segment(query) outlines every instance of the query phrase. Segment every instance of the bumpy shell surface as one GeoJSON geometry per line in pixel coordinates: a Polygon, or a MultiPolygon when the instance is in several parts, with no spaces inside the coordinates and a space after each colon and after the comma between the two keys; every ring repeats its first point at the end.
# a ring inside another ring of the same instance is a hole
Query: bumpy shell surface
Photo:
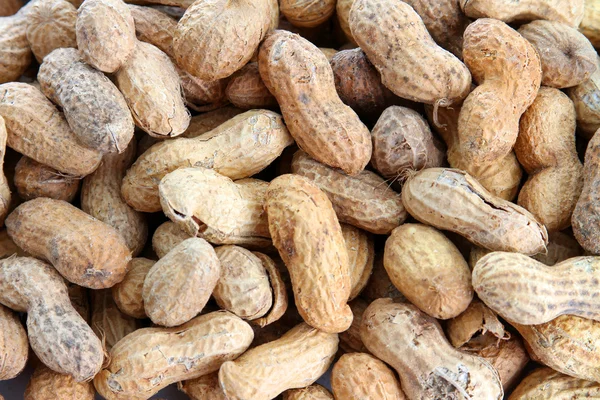
{"type": "Polygon", "coordinates": [[[353,353],[357,352],[364,353],[368,353],[368,351],[364,345],[360,336],[360,328],[362,320],[362,315],[369,305],[368,302],[359,297],[348,303],[353,313],[353,319],[352,324],[348,330],[339,334],[340,344],[340,349],[347,353],[353,353]]]}
{"type": "Polygon", "coordinates": [[[179,390],[185,393],[191,400],[227,400],[219,384],[218,376],[218,372],[217,372],[194,379],[181,382],[178,383],[179,390]]]}
{"type": "Polygon", "coordinates": [[[120,341],[111,351],[109,365],[95,377],[94,382],[97,391],[106,398],[149,398],[163,388],[173,383],[202,376],[217,371],[223,363],[236,358],[248,348],[254,336],[252,329],[246,322],[228,312],[220,311],[200,316],[179,327],[169,328],[146,328],[137,330],[120,341]]]}
{"type": "Polygon", "coordinates": [[[290,132],[300,147],[318,161],[335,168],[339,168],[351,175],[355,175],[364,169],[370,158],[372,149],[368,130],[359,119],[355,112],[341,101],[336,91],[332,69],[325,55],[313,44],[299,36],[286,31],[276,31],[268,36],[260,49],[259,58],[259,70],[265,84],[277,99],[290,132]]]}
{"type": "Polygon", "coordinates": [[[152,247],[159,258],[163,257],[176,246],[183,241],[191,237],[190,235],[183,230],[175,223],[171,221],[167,221],[159,226],[155,231],[152,240],[152,247]]]}
{"type": "Polygon", "coordinates": [[[345,224],[341,224],[342,232],[345,241],[349,259],[349,267],[351,279],[351,285],[352,289],[349,298],[351,300],[357,297],[366,285],[371,275],[373,268],[375,252],[374,247],[373,236],[353,226],[345,224]]]}
{"type": "Polygon", "coordinates": [[[116,343],[128,334],[138,329],[141,325],[137,320],[121,312],[114,301],[110,290],[106,289],[92,291],[92,315],[90,324],[93,330],[99,338],[102,338],[107,351],[110,351],[116,343]]]}
{"type": "Polygon", "coordinates": [[[89,149],[80,145],[64,117],[48,99],[34,86],[23,83],[7,83],[0,86],[0,115],[4,118],[8,132],[7,145],[22,154],[66,174],[77,176],[84,176],[94,171],[100,163],[102,155],[100,152],[89,149]],[[40,135],[39,132],[48,132],[44,135],[40,135]]]}
{"type": "Polygon", "coordinates": [[[63,174],[52,168],[42,164],[28,157],[23,156],[16,165],[14,179],[14,183],[20,198],[25,201],[40,197],[47,197],[68,202],[72,201],[78,192],[81,180],[79,178],[63,174]]]}
{"type": "Polygon", "coordinates": [[[11,379],[19,375],[26,366],[29,351],[27,333],[21,323],[17,314],[6,307],[0,304],[0,381],[11,379]]]}
{"type": "Polygon", "coordinates": [[[336,8],[336,0],[280,0],[280,11],[291,24],[300,27],[315,27],[327,21],[333,14],[336,8]]]}
{"type": "Polygon", "coordinates": [[[112,295],[115,302],[119,309],[125,314],[135,318],[142,319],[147,317],[144,309],[143,292],[144,281],[149,271],[156,262],[145,258],[134,258],[131,261],[124,279],[116,285],[112,287],[112,295]]]}
{"type": "Polygon", "coordinates": [[[136,35],[139,40],[152,44],[161,50],[170,57],[173,57],[173,45],[172,45],[174,33],[177,25],[177,21],[166,14],[154,8],[129,4],[128,8],[134,20],[136,35]]]}
{"type": "Polygon", "coordinates": [[[562,400],[592,398],[600,397],[600,384],[596,382],[591,382],[565,375],[546,367],[542,367],[537,369],[524,378],[510,396],[508,400],[542,400],[549,399],[562,400]]]}
{"type": "MultiPolygon", "coordinates": [[[[3,171],[0,175],[0,227],[4,222],[4,220],[10,210],[11,206],[11,190],[7,179],[3,171]]],[[[5,123],[3,118],[0,114],[0,170],[4,171],[2,167],[3,167],[6,151],[7,139],[8,135],[5,123]]]]}
{"type": "Polygon", "coordinates": [[[333,400],[334,398],[332,394],[324,387],[318,384],[314,384],[303,388],[297,389],[293,389],[286,391],[283,395],[283,400],[333,400]]]}
{"type": "Polygon", "coordinates": [[[113,73],[122,67],[133,51],[136,40],[134,20],[126,4],[121,0],[86,0],[79,9],[76,26],[77,47],[81,50],[83,60],[88,64],[103,72],[113,73]]]}
{"type": "Polygon", "coordinates": [[[9,235],[18,246],[34,256],[51,262],[66,279],[81,286],[97,289],[110,287],[119,282],[124,278],[131,255],[124,239],[117,230],[80,210],[66,202],[47,198],[38,198],[22,204],[13,211],[5,221],[9,235]]]}
{"type": "Polygon", "coordinates": [[[0,83],[15,81],[23,74],[30,65],[33,59],[32,54],[27,37],[27,31],[28,21],[25,13],[22,11],[15,15],[7,17],[0,17],[0,60],[3,60],[0,64],[0,83]]]}
{"type": "Polygon", "coordinates": [[[301,315],[308,324],[326,332],[341,332],[346,330],[352,322],[352,313],[347,303],[351,290],[351,284],[348,255],[341,229],[330,201],[325,194],[313,183],[306,178],[295,175],[282,175],[271,182],[268,189],[265,207],[268,213],[269,227],[273,242],[290,273],[296,304],[301,315]]]}
{"type": "Polygon", "coordinates": [[[579,25],[579,29],[590,41],[595,48],[600,48],[600,6],[597,2],[591,1],[585,1],[584,15],[581,24],[579,25]]]}
{"type": "Polygon", "coordinates": [[[568,89],[567,93],[575,105],[577,116],[577,125],[581,134],[586,138],[591,138],[596,131],[600,128],[600,58],[596,58],[597,70],[591,76],[589,80],[575,87],[568,89]]]}
{"type": "Polygon", "coordinates": [[[92,382],[77,382],[70,376],[57,373],[44,366],[38,366],[35,370],[27,386],[24,396],[24,400],[47,400],[62,399],[94,400],[95,392],[92,382]]]}
{"type": "Polygon", "coordinates": [[[77,46],[75,27],[77,16],[77,10],[73,5],[64,0],[47,0],[43,1],[39,1],[32,5],[27,16],[28,21],[27,34],[27,39],[38,62],[41,63],[45,56],[58,48],[76,48],[77,46]]]}
{"type": "Polygon", "coordinates": [[[225,92],[228,100],[235,106],[244,109],[269,108],[273,108],[278,106],[277,101],[263,82],[258,69],[258,63],[251,62],[247,64],[230,79],[225,92]]]}

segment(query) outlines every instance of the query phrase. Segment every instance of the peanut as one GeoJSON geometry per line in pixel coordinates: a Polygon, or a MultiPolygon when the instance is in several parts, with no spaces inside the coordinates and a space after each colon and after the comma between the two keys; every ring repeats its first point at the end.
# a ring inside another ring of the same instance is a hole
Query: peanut
{"type": "Polygon", "coordinates": [[[446,332],[450,343],[456,348],[460,348],[476,338],[478,334],[482,337],[486,336],[502,340],[508,340],[510,335],[499,320],[496,314],[478,299],[474,299],[467,309],[464,312],[448,321],[446,332]]]}
{"type": "Polygon", "coordinates": [[[218,127],[236,116],[245,112],[246,111],[232,106],[226,106],[213,111],[208,112],[194,116],[191,120],[190,125],[181,137],[192,138],[200,136],[218,127]]]}
{"type": "MultiPolygon", "coordinates": [[[[9,186],[8,180],[3,172],[1,172],[0,175],[0,226],[4,224],[4,221],[11,208],[11,190],[9,186]]],[[[6,146],[8,134],[4,120],[0,115],[0,170],[3,171],[3,167],[6,150],[6,146]]]]}
{"type": "Polygon", "coordinates": [[[17,80],[26,70],[30,65],[32,61],[32,53],[27,38],[27,30],[28,22],[27,13],[28,7],[23,7],[14,15],[4,17],[0,17],[0,84],[17,80]]]}
{"type": "Polygon", "coordinates": [[[20,248],[34,256],[48,261],[69,281],[85,287],[97,289],[110,287],[119,282],[124,278],[131,255],[123,237],[112,227],[99,221],[66,202],[45,198],[38,198],[24,203],[15,209],[6,220],[6,225],[9,235],[20,248]]]}
{"type": "Polygon", "coordinates": [[[58,398],[63,399],[94,400],[95,396],[95,391],[92,382],[77,382],[71,376],[59,374],[44,366],[41,366],[36,368],[27,386],[24,396],[24,400],[53,400],[58,398]]]}
{"type": "Polygon", "coordinates": [[[71,202],[75,197],[79,189],[81,180],[75,177],[63,174],[50,167],[39,163],[29,157],[23,156],[17,164],[15,170],[14,181],[19,197],[25,201],[40,197],[44,197],[71,202]]]}
{"type": "Polygon", "coordinates": [[[52,266],[36,259],[28,257],[10,257],[0,261],[0,302],[16,311],[28,313],[27,324],[28,337],[32,349],[42,362],[51,369],[57,372],[70,375],[78,382],[88,381],[96,375],[102,366],[104,356],[101,342],[88,325],[72,306],[68,296],[67,288],[62,278],[52,266]]]}
{"type": "Polygon", "coordinates": [[[111,291],[107,289],[92,291],[92,309],[91,326],[95,334],[102,339],[108,353],[123,337],[142,326],[139,321],[122,313],[117,306],[112,297],[111,291]]]}
{"type": "Polygon", "coordinates": [[[398,291],[398,290],[391,281],[387,272],[384,267],[383,254],[376,254],[374,262],[373,271],[369,280],[365,288],[361,294],[364,298],[370,302],[380,298],[392,298],[400,302],[406,300],[403,294],[398,291]]]}
{"type": "Polygon", "coordinates": [[[361,298],[357,298],[349,302],[349,305],[353,314],[353,320],[351,325],[348,330],[339,334],[340,345],[340,350],[349,353],[359,352],[362,353],[368,353],[368,351],[364,345],[360,337],[360,328],[362,320],[362,316],[369,304],[369,303],[361,298]]]}
{"type": "Polygon", "coordinates": [[[314,384],[304,388],[298,389],[292,389],[284,392],[283,396],[283,400],[333,400],[334,398],[332,394],[324,387],[318,384],[314,384]]]}
{"type": "Polygon", "coordinates": [[[551,266],[571,258],[585,255],[584,251],[576,240],[570,235],[560,232],[553,232],[549,234],[549,241],[546,254],[542,253],[535,255],[533,258],[549,266],[551,266]]]}
{"type": "Polygon", "coordinates": [[[546,367],[542,367],[537,369],[524,378],[519,385],[510,396],[508,400],[543,400],[548,399],[563,400],[583,398],[592,398],[600,396],[600,384],[564,375],[551,369],[546,367]]]}
{"type": "Polygon", "coordinates": [[[259,72],[258,63],[252,62],[247,64],[235,74],[231,78],[225,91],[227,99],[236,107],[243,109],[268,108],[274,108],[278,106],[277,101],[263,82],[259,72]]]}
{"type": "Polygon", "coordinates": [[[158,257],[162,258],[177,245],[183,241],[191,237],[176,224],[171,221],[167,221],[159,226],[155,231],[152,240],[152,246],[158,257]]]}
{"type": "Polygon", "coordinates": [[[257,256],[261,261],[268,274],[273,295],[273,305],[267,314],[261,318],[254,320],[253,324],[261,327],[262,328],[277,321],[282,318],[288,309],[288,289],[291,285],[289,283],[289,276],[285,276],[285,267],[279,258],[277,263],[270,257],[264,254],[257,252],[252,253],[257,256]]]}
{"type": "Polygon", "coordinates": [[[127,315],[135,318],[142,319],[147,317],[144,309],[143,292],[144,281],[149,271],[156,262],[145,258],[134,258],[131,261],[124,279],[116,285],[112,287],[112,295],[115,302],[120,311],[127,315]]]}
{"type": "Polygon", "coordinates": [[[41,63],[45,56],[49,54],[54,50],[58,48],[76,48],[77,46],[75,27],[77,18],[77,10],[73,5],[64,0],[46,0],[39,1],[32,5],[27,17],[28,23],[26,35],[28,42],[37,61],[41,63]]]}
{"type": "Polygon", "coordinates": [[[17,314],[0,304],[0,381],[11,379],[16,377],[22,372],[26,365],[29,351],[27,334],[21,323],[17,314]]]}
{"type": "Polygon", "coordinates": [[[373,236],[353,226],[345,224],[340,224],[345,242],[349,260],[349,266],[351,282],[351,292],[349,298],[351,300],[357,297],[365,287],[371,275],[373,268],[375,254],[373,236]]]}
{"type": "Polygon", "coordinates": [[[28,254],[26,253],[16,245],[8,235],[7,229],[0,230],[0,258],[6,258],[13,255],[24,256],[28,256],[28,254]]]}
{"type": "Polygon", "coordinates": [[[185,393],[191,400],[227,400],[219,384],[218,376],[218,372],[216,372],[211,374],[202,376],[198,378],[177,383],[179,390],[185,393]]]}
{"type": "Polygon", "coordinates": [[[19,10],[23,5],[23,1],[21,0],[5,0],[0,7],[0,17],[9,16],[13,15],[19,11],[19,10]]]}
{"type": "Polygon", "coordinates": [[[294,26],[311,28],[322,24],[328,20],[333,14],[336,8],[336,0],[330,0],[317,1],[311,0],[280,0],[280,12],[294,26]]]}
{"type": "Polygon", "coordinates": [[[66,281],[69,298],[73,306],[77,312],[85,321],[89,323],[91,314],[89,294],[88,289],[66,281]]]}
{"type": "Polygon", "coordinates": [[[600,47],[600,8],[596,2],[592,1],[585,1],[583,20],[579,26],[579,30],[590,40],[594,47],[600,47]]]}
{"type": "Polygon", "coordinates": [[[600,129],[600,59],[598,56],[596,59],[597,70],[591,75],[590,79],[577,86],[568,89],[567,92],[574,103],[577,115],[577,124],[580,134],[585,138],[590,139],[597,130],[600,129]]]}

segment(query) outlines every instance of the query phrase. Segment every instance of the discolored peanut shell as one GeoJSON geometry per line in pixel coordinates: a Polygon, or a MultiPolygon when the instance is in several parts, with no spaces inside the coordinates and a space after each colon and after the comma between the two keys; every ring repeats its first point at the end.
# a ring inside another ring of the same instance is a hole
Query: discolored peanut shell
{"type": "Polygon", "coordinates": [[[0,381],[12,379],[19,375],[26,366],[29,351],[27,333],[21,323],[17,314],[8,308],[0,304],[0,381]]]}
{"type": "Polygon", "coordinates": [[[144,281],[149,271],[156,262],[145,258],[134,258],[131,261],[124,279],[116,285],[112,287],[112,296],[119,310],[126,315],[136,318],[142,319],[147,317],[144,309],[143,292],[144,281]]]}
{"type": "Polygon", "coordinates": [[[52,168],[42,164],[24,155],[17,164],[15,170],[14,181],[19,197],[25,201],[40,197],[46,197],[71,202],[75,197],[79,189],[80,181],[77,177],[63,174],[52,168]]]}
{"type": "Polygon", "coordinates": [[[205,375],[198,378],[181,382],[178,383],[178,389],[187,395],[191,400],[227,400],[219,384],[218,376],[218,372],[205,375]]]}
{"type": "Polygon", "coordinates": [[[121,312],[114,301],[110,290],[106,289],[98,290],[92,292],[92,308],[91,327],[98,337],[102,338],[107,351],[109,352],[116,343],[128,334],[142,326],[137,320],[121,312]]]}
{"type": "Polygon", "coordinates": [[[219,372],[219,381],[227,399],[232,400],[261,400],[271,399],[288,389],[300,388],[312,384],[328,369],[334,358],[338,345],[338,334],[322,332],[303,323],[289,331],[279,339],[249,350],[236,360],[225,362],[219,372]]]}
{"type": "Polygon", "coordinates": [[[530,255],[534,255],[543,251],[548,242],[547,230],[527,210],[492,195],[470,176],[462,171],[454,169],[430,168],[417,173],[405,183],[402,193],[403,203],[409,213],[419,221],[437,228],[458,233],[477,245],[496,251],[512,251],[530,255]]]}
{"type": "Polygon", "coordinates": [[[190,238],[178,245],[165,256],[155,263],[145,277],[142,294],[145,312],[154,323],[169,327],[180,325],[194,318],[205,306],[218,281],[221,270],[220,262],[211,245],[201,238],[190,238]]]}
{"type": "Polygon", "coordinates": [[[417,224],[405,224],[393,230],[386,242],[384,256],[384,265],[392,282],[408,300],[426,314],[442,320],[455,317],[464,311],[471,302],[473,295],[473,289],[471,283],[471,272],[467,263],[457,248],[449,239],[436,229],[425,225],[417,224]]]}
{"type": "Polygon", "coordinates": [[[373,270],[374,258],[375,254],[373,237],[365,232],[353,226],[345,224],[340,224],[346,245],[349,261],[349,266],[351,281],[351,285],[352,289],[349,297],[349,301],[355,298],[360,294],[367,284],[373,270]]]}
{"type": "Polygon", "coordinates": [[[292,389],[284,392],[283,396],[283,400],[333,400],[334,398],[332,394],[324,387],[318,384],[314,384],[304,388],[296,389],[292,389]]]}
{"type": "Polygon", "coordinates": [[[28,313],[27,324],[28,337],[31,347],[41,362],[56,372],[71,375],[77,382],[90,381],[101,368],[104,356],[101,342],[84,320],[73,307],[70,301],[64,280],[51,265],[31,257],[10,257],[0,261],[0,302],[16,311],[28,313]]]}
{"type": "Polygon", "coordinates": [[[98,393],[106,398],[149,398],[163,388],[172,383],[195,378],[217,371],[223,363],[236,358],[247,349],[253,338],[253,331],[247,323],[230,313],[223,311],[219,311],[200,316],[179,327],[169,328],[148,328],[140,329],[122,339],[110,352],[110,364],[95,377],[94,384],[98,393]]]}
{"type": "Polygon", "coordinates": [[[355,175],[362,171],[370,159],[372,148],[368,130],[353,110],[341,101],[335,89],[334,79],[331,67],[325,55],[313,44],[299,36],[286,31],[276,31],[269,35],[260,48],[259,59],[259,70],[264,83],[277,100],[286,123],[298,146],[318,161],[335,168],[339,168],[349,175],[355,175]]]}
{"type": "Polygon", "coordinates": [[[292,172],[308,179],[318,186],[329,198],[340,222],[344,222],[373,233],[380,234],[386,234],[406,220],[407,215],[401,201],[400,195],[391,189],[385,181],[373,172],[363,171],[354,176],[350,176],[340,171],[323,164],[311,158],[304,152],[300,150],[294,156],[292,163],[292,172]]]}
{"type": "Polygon", "coordinates": [[[402,388],[407,398],[416,399],[464,398],[491,399],[499,400],[503,398],[503,391],[498,374],[492,366],[482,358],[455,350],[447,341],[437,321],[421,312],[415,307],[409,304],[394,304],[392,299],[380,299],[372,302],[363,315],[361,330],[361,338],[371,353],[394,368],[399,374],[402,388]]]}
{"type": "Polygon", "coordinates": [[[577,116],[577,127],[584,138],[591,138],[596,131],[600,128],[600,58],[596,57],[597,70],[591,75],[590,79],[577,86],[568,89],[567,92],[574,104],[577,116]]]}
{"type": "Polygon", "coordinates": [[[34,86],[22,83],[7,83],[0,86],[0,115],[4,118],[8,132],[7,145],[22,154],[63,173],[76,176],[84,176],[94,171],[98,166],[102,157],[101,153],[84,147],[80,145],[64,117],[48,99],[34,86]],[[48,132],[44,135],[40,135],[39,132],[48,132]]]}
{"type": "Polygon", "coordinates": [[[250,62],[241,69],[230,79],[225,92],[227,99],[236,107],[243,109],[272,108],[278,107],[277,101],[263,82],[258,69],[258,63],[250,62]]]}
{"type": "Polygon", "coordinates": [[[579,26],[579,30],[585,35],[596,48],[600,47],[600,7],[596,2],[592,1],[585,1],[583,20],[579,26]]]}
{"type": "Polygon", "coordinates": [[[183,241],[191,237],[175,223],[171,221],[167,221],[159,226],[155,231],[152,240],[152,247],[159,258],[163,257],[176,246],[183,241]]]}
{"type": "Polygon", "coordinates": [[[77,44],[82,54],[82,58],[86,63],[103,72],[113,73],[123,66],[134,50],[136,40],[134,20],[126,4],[121,0],[86,0],[78,10],[76,29],[77,44]]]}
{"type": "Polygon", "coordinates": [[[77,382],[70,376],[57,373],[42,365],[36,368],[27,386],[24,396],[24,400],[53,400],[58,398],[63,399],[94,400],[95,396],[95,391],[92,382],[77,382]]]}
{"type": "Polygon", "coordinates": [[[45,57],[38,74],[38,78],[43,92],[51,100],[62,107],[68,122],[79,142],[86,147],[106,153],[111,152],[123,153],[133,136],[134,125],[132,117],[124,97],[106,75],[86,64],[77,49],[57,49],[45,57]]]}
{"type": "Polygon", "coordinates": [[[25,10],[21,9],[17,14],[0,18],[0,60],[3,60],[0,64],[0,83],[12,82],[18,79],[26,70],[30,65],[33,59],[31,49],[27,40],[27,31],[28,21],[25,10]]]}
{"type": "Polygon", "coordinates": [[[264,110],[253,110],[236,116],[214,129],[194,138],[179,138],[154,145],[140,157],[127,172],[122,185],[122,194],[127,203],[138,211],[153,212],[161,210],[158,188],[161,179],[167,174],[179,168],[192,166],[212,168],[217,172],[232,179],[239,179],[251,176],[261,171],[280,155],[284,148],[294,143],[279,114],[264,110]]]}
{"type": "Polygon", "coordinates": [[[81,193],[81,209],[92,216],[116,229],[125,239],[127,246],[134,256],[138,255],[145,246],[148,234],[148,228],[146,218],[143,214],[132,209],[123,199],[121,195],[121,183],[127,169],[134,161],[136,149],[135,141],[133,141],[122,154],[114,153],[104,155],[102,162],[95,172],[84,178],[81,193]]]}
{"type": "Polygon", "coordinates": [[[352,323],[352,312],[346,304],[351,291],[351,282],[348,256],[342,232],[331,203],[325,194],[313,183],[304,177],[289,174],[280,176],[273,180],[268,187],[265,206],[268,216],[269,228],[273,241],[290,274],[297,308],[300,314],[307,323],[325,332],[344,332],[352,323]]]}
{"type": "Polygon", "coordinates": [[[324,0],[320,1],[310,0],[281,0],[279,5],[281,14],[294,26],[311,28],[320,25],[328,20],[334,14],[336,7],[336,0],[324,0]]]}
{"type": "Polygon", "coordinates": [[[28,42],[37,61],[41,63],[45,56],[49,54],[54,50],[58,48],[76,48],[77,46],[75,27],[77,18],[77,10],[72,4],[64,0],[44,0],[37,2],[31,6],[27,16],[28,24],[26,33],[28,42]]]}
{"type": "Polygon", "coordinates": [[[600,384],[583,380],[565,375],[546,367],[542,367],[537,369],[524,378],[510,396],[508,400],[540,400],[551,399],[562,400],[600,397],[600,384]]]}
{"type": "Polygon", "coordinates": [[[331,375],[331,384],[334,394],[337,399],[357,400],[368,399],[378,399],[401,400],[406,399],[398,381],[390,368],[378,359],[368,354],[362,353],[350,353],[342,356],[336,363],[333,368],[331,375]]]}
{"type": "Polygon", "coordinates": [[[452,54],[437,45],[429,33],[422,19],[410,5],[399,0],[356,0],[352,5],[349,21],[353,37],[381,75],[383,84],[400,97],[423,103],[449,105],[466,97],[470,90],[471,76],[466,66],[452,54]]]}
{"type": "Polygon", "coordinates": [[[6,226],[9,234],[17,246],[36,257],[49,261],[69,281],[85,287],[97,289],[110,287],[119,282],[124,278],[131,255],[123,237],[112,227],[99,221],[66,202],[47,198],[38,198],[24,203],[15,209],[6,220],[6,226]]]}

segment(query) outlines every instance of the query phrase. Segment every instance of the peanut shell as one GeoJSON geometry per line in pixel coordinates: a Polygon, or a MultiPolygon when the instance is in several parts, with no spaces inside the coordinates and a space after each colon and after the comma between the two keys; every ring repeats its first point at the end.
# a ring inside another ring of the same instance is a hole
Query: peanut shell
{"type": "Polygon", "coordinates": [[[28,21],[25,10],[21,9],[17,14],[5,17],[0,17],[0,60],[3,60],[0,64],[0,83],[12,82],[18,79],[26,70],[30,65],[33,59],[31,49],[27,40],[27,31],[28,21]]]}
{"type": "Polygon", "coordinates": [[[8,308],[0,304],[0,381],[12,379],[19,375],[26,366],[29,351],[27,333],[21,323],[17,314],[8,308]]]}
{"type": "Polygon", "coordinates": [[[143,294],[143,287],[145,278],[156,261],[143,258],[133,258],[130,263],[127,273],[122,281],[112,287],[112,296],[119,310],[125,314],[135,318],[142,319],[147,317],[144,307],[143,294]]]}
{"type": "Polygon", "coordinates": [[[37,61],[41,63],[45,56],[49,54],[54,50],[58,48],[76,48],[77,46],[75,27],[77,18],[77,10],[73,5],[64,0],[44,0],[39,1],[32,5],[28,13],[27,39],[30,45],[32,51],[37,61]]]}
{"type": "Polygon", "coordinates": [[[24,396],[24,400],[53,400],[58,398],[63,399],[94,400],[95,396],[95,391],[92,382],[77,382],[70,376],[57,373],[44,366],[38,366],[35,370],[27,386],[24,396]]]}
{"type": "Polygon", "coordinates": [[[551,369],[546,367],[542,367],[537,369],[524,378],[519,385],[510,396],[507,400],[535,400],[552,399],[561,400],[585,398],[592,398],[600,396],[600,384],[564,375],[551,369]]]}
{"type": "Polygon", "coordinates": [[[304,388],[298,389],[292,389],[284,392],[283,396],[283,400],[333,400],[334,398],[332,394],[324,387],[318,384],[314,384],[304,388]]]}
{"type": "Polygon", "coordinates": [[[152,247],[159,258],[163,257],[177,245],[187,239],[191,237],[175,223],[171,221],[167,221],[159,226],[155,231],[152,240],[152,247]]]}
{"type": "Polygon", "coordinates": [[[591,138],[596,131],[600,128],[600,58],[596,57],[597,70],[591,75],[590,79],[577,86],[568,89],[567,92],[572,101],[574,102],[577,115],[577,126],[581,135],[585,138],[591,138]]]}
{"type": "Polygon", "coordinates": [[[280,12],[292,25],[300,27],[315,27],[327,21],[333,14],[336,8],[336,0],[324,0],[320,1],[310,0],[280,0],[280,12]]]}
{"type": "Polygon", "coordinates": [[[227,99],[236,107],[243,109],[270,108],[278,107],[277,101],[263,82],[258,69],[258,63],[254,62],[250,62],[241,69],[230,79],[225,92],[227,99]]]}
{"type": "Polygon", "coordinates": [[[141,324],[135,319],[122,313],[117,306],[112,297],[111,291],[107,289],[92,291],[92,308],[91,327],[98,337],[102,338],[107,351],[109,352],[116,343],[128,334],[141,327],[141,324]]]}
{"type": "Polygon", "coordinates": [[[81,180],[75,177],[63,174],[52,168],[37,162],[29,157],[23,156],[17,164],[15,170],[14,181],[19,197],[25,201],[40,197],[44,197],[71,202],[75,197],[79,189],[81,180]]]}

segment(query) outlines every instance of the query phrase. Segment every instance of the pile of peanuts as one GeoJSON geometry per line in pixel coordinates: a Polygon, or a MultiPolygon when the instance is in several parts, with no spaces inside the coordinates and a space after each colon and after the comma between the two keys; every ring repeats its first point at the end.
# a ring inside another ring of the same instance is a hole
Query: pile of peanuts
{"type": "Polygon", "coordinates": [[[193,400],[526,400],[600,398],[600,57],[600,0],[29,0],[0,1],[0,289],[0,380],[15,379],[29,363],[34,370],[25,393],[25,400],[149,399],[172,383],[193,400]]]}

